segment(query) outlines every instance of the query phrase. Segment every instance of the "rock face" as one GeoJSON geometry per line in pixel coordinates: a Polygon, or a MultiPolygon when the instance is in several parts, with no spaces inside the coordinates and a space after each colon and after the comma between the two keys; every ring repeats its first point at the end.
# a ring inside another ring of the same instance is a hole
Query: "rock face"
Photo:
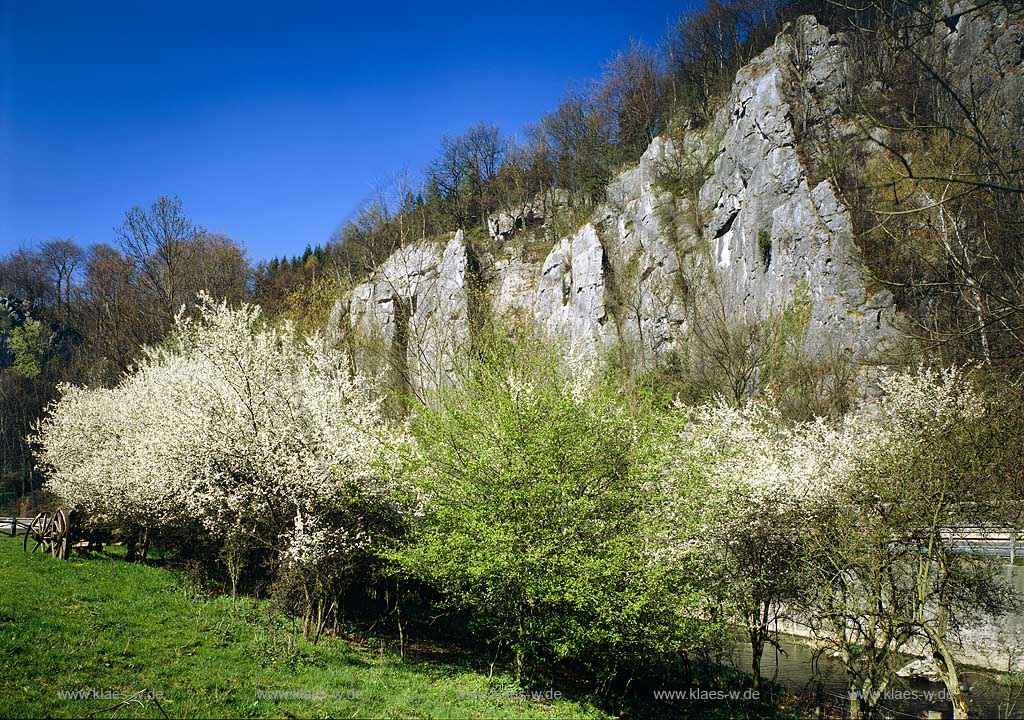
{"type": "MultiPolygon", "coordinates": [[[[524,316],[572,355],[598,359],[618,344],[639,366],[649,366],[670,353],[693,354],[695,306],[713,304],[728,322],[754,321],[799,308],[801,344],[809,351],[839,350],[864,360],[893,339],[898,318],[891,293],[871,288],[854,241],[851,217],[829,179],[815,179],[801,155],[801,131],[809,126],[842,130],[839,103],[849,88],[851,54],[845,39],[806,16],[797,19],[771,46],[738,72],[729,100],[708,127],[689,132],[679,146],[656,137],[638,163],[608,184],[606,200],[577,232],[544,246],[545,257],[514,250],[516,237],[544,222],[542,202],[497,214],[488,225],[493,250],[483,259],[468,251],[461,231],[443,243],[426,241],[403,248],[387,260],[369,280],[339,302],[332,323],[348,323],[357,342],[357,364],[372,370],[387,364],[396,381],[419,393],[449,381],[459,351],[470,343],[472,303],[496,316],[524,316]]],[[[1007,75],[1003,65],[1020,64],[1022,36],[1008,31],[998,12],[986,21],[965,14],[954,28],[942,28],[951,58],[969,65],[983,46],[991,47],[988,65],[1007,75]]]]}
{"type": "Polygon", "coordinates": [[[981,121],[986,133],[1000,133],[1009,139],[1018,154],[1024,153],[1024,133],[1020,132],[1024,117],[1024,48],[1024,8],[1018,0],[996,3],[986,12],[976,12],[974,3],[969,0],[946,0],[945,9],[948,19],[935,30],[945,50],[945,67],[961,98],[970,106],[988,108],[981,121]]]}
{"type": "Polygon", "coordinates": [[[918,658],[906,664],[896,672],[897,676],[904,678],[923,679],[933,682],[941,682],[941,678],[934,658],[918,658]]]}
{"type": "MultiPolygon", "coordinates": [[[[637,167],[624,172],[610,184],[607,192],[608,202],[602,214],[609,260],[608,265],[618,307],[617,328],[622,342],[632,350],[638,364],[646,366],[663,353],[680,349],[685,342],[687,322],[687,295],[690,284],[686,270],[686,251],[700,242],[699,233],[693,222],[692,202],[660,188],[659,177],[679,167],[682,153],[669,142],[657,137],[644,153],[637,167]]],[[[686,152],[700,151],[699,147],[686,152]]]]}
{"type": "Polygon", "coordinates": [[[469,300],[467,288],[468,256],[463,234],[460,230],[446,244],[427,242],[409,245],[392,254],[367,282],[356,287],[347,301],[341,299],[332,313],[332,323],[351,322],[356,366],[371,372],[384,372],[389,376],[391,384],[423,397],[450,380],[457,361],[457,352],[469,341],[469,300]]]}
{"type": "Polygon", "coordinates": [[[562,342],[569,353],[584,357],[596,357],[615,341],[614,328],[610,326],[608,309],[606,303],[607,288],[604,267],[604,250],[593,225],[588,223],[573,236],[559,241],[544,260],[535,296],[534,317],[549,336],[562,342]]]}
{"type": "Polygon", "coordinates": [[[996,95],[1006,104],[1018,103],[1024,91],[1024,25],[1019,21],[1021,8],[1019,3],[995,3],[990,12],[976,12],[977,3],[966,0],[946,1],[945,9],[948,20],[936,30],[945,48],[948,67],[959,91],[966,97],[981,97],[996,95]],[[1009,7],[1013,4],[1017,4],[1015,20],[1009,7]]]}
{"type": "Polygon", "coordinates": [[[811,301],[807,340],[812,348],[839,341],[862,357],[890,330],[894,318],[893,297],[886,291],[869,296],[854,243],[851,219],[828,180],[813,185],[799,156],[797,137],[792,119],[796,114],[793,88],[807,88],[799,108],[809,123],[827,123],[836,112],[848,62],[845,44],[808,16],[798,18],[793,33],[779,36],[775,44],[738,72],[731,99],[718,120],[724,127],[724,140],[711,178],[701,190],[701,201],[707,210],[712,259],[723,286],[727,313],[763,316],[770,308],[779,309],[796,301],[811,301]],[[803,68],[802,78],[796,78],[796,68],[803,68]]]}

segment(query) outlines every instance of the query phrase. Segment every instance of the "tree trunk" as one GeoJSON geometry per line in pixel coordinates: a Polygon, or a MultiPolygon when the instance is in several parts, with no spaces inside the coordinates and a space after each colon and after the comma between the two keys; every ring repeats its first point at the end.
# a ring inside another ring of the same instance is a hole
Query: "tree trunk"
{"type": "Polygon", "coordinates": [[[311,628],[314,609],[308,586],[304,583],[303,590],[305,603],[302,629],[303,639],[308,642],[311,638],[311,628]]]}
{"type": "Polygon", "coordinates": [[[517,642],[514,651],[514,661],[515,681],[517,685],[521,682],[524,665],[524,653],[523,648],[525,632],[524,625],[520,617],[517,630],[517,642]]]}
{"type": "Polygon", "coordinates": [[[850,703],[849,714],[850,720],[862,720],[863,717],[860,697],[858,689],[851,687],[849,691],[849,699],[850,703]]]}
{"type": "Polygon", "coordinates": [[[752,659],[751,663],[753,680],[753,688],[756,689],[760,688],[761,682],[761,664],[764,646],[765,642],[762,634],[758,630],[751,629],[750,636],[752,655],[752,659]]]}
{"type": "Polygon", "coordinates": [[[967,720],[969,716],[969,706],[964,688],[961,683],[955,662],[949,654],[942,639],[932,639],[934,648],[933,655],[938,673],[945,687],[953,708],[954,720],[967,720]]]}
{"type": "Polygon", "coordinates": [[[858,689],[852,689],[850,698],[851,704],[851,720],[870,720],[876,716],[875,709],[884,691],[886,683],[880,687],[876,688],[871,678],[864,681],[858,689]]]}

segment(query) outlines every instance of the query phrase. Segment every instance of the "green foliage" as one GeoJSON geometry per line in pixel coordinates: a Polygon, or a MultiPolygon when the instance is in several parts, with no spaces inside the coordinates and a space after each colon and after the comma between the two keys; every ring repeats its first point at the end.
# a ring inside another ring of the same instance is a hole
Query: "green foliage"
{"type": "Polygon", "coordinates": [[[809,287],[806,281],[801,281],[793,290],[792,297],[779,314],[778,321],[778,342],[780,356],[788,351],[792,352],[801,350],[807,337],[814,306],[809,287]]]}
{"type": "Polygon", "coordinates": [[[42,322],[33,318],[28,318],[21,326],[14,327],[9,331],[8,342],[8,348],[14,358],[13,363],[13,368],[25,376],[31,378],[36,378],[43,372],[50,350],[50,345],[52,334],[42,322]]]}
{"type": "Polygon", "coordinates": [[[390,555],[403,573],[426,581],[443,593],[450,605],[470,611],[479,633],[513,652],[518,673],[539,659],[576,657],[601,677],[610,678],[624,663],[685,647],[697,631],[681,613],[691,603],[670,570],[655,565],[643,550],[655,529],[648,519],[651,482],[658,468],[651,435],[623,411],[609,390],[573,390],[578,380],[550,354],[533,345],[527,350],[492,341],[463,372],[461,388],[451,391],[436,409],[421,408],[412,426],[422,452],[407,469],[419,481],[428,505],[425,519],[412,530],[411,542],[390,555]]]}
{"type": "Polygon", "coordinates": [[[550,253],[554,245],[553,241],[544,237],[542,233],[536,233],[531,236],[528,236],[522,241],[520,257],[522,261],[538,264],[543,262],[550,253]]]}
{"type": "Polygon", "coordinates": [[[340,283],[334,277],[322,277],[313,282],[309,282],[299,285],[286,296],[279,318],[291,321],[299,334],[306,336],[323,331],[327,326],[329,317],[334,304],[342,294],[340,283]]]}
{"type": "Polygon", "coordinates": [[[556,240],[573,235],[590,220],[594,211],[594,205],[589,203],[583,203],[574,205],[561,205],[554,210],[552,228],[552,240],[556,240]]]}

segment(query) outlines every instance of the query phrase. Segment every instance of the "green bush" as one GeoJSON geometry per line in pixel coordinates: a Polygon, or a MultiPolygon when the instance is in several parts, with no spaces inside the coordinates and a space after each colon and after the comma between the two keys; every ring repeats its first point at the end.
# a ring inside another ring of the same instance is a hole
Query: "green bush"
{"type": "Polygon", "coordinates": [[[420,484],[426,509],[421,523],[412,529],[410,541],[390,554],[402,572],[438,588],[451,606],[468,612],[484,638],[511,652],[518,677],[542,660],[574,658],[586,664],[597,678],[607,682],[628,664],[690,645],[704,626],[686,619],[680,571],[654,563],[651,550],[657,533],[648,511],[658,465],[652,436],[624,411],[611,390],[596,388],[536,345],[518,349],[492,340],[464,370],[458,388],[451,390],[436,409],[422,408],[412,423],[419,450],[407,469],[420,484]]]}

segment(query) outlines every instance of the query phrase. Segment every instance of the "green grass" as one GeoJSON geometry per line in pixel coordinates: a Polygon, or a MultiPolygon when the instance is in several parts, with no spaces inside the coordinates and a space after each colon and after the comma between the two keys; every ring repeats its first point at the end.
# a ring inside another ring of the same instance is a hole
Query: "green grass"
{"type": "Polygon", "coordinates": [[[0,717],[189,717],[582,718],[607,717],[594,707],[573,700],[539,701],[497,696],[509,682],[508,677],[488,677],[454,661],[442,663],[402,660],[397,654],[357,646],[339,638],[326,638],[317,646],[282,639],[281,630],[272,634],[265,605],[250,599],[209,598],[190,591],[169,571],[107,557],[58,561],[46,556],[23,556],[20,539],[0,538],[0,717]],[[157,698],[118,707],[122,698],[70,699],[60,693],[91,690],[129,694],[144,690],[159,692],[157,698]],[[277,691],[293,693],[290,699],[261,699],[257,694],[277,691]]]}

